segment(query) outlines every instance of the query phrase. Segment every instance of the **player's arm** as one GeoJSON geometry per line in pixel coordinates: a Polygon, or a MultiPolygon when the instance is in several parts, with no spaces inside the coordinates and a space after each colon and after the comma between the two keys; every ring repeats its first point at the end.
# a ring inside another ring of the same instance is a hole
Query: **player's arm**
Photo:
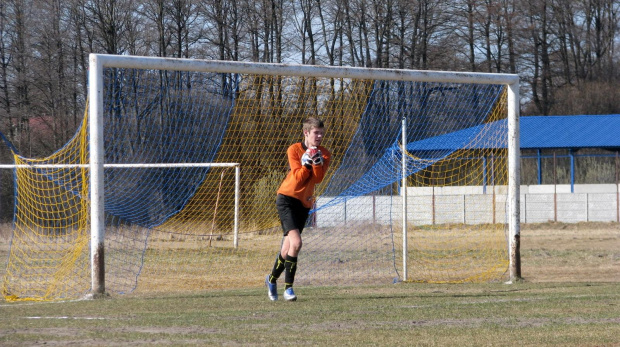
{"type": "Polygon", "coordinates": [[[324,178],[330,163],[330,153],[321,153],[321,158],[318,158],[313,161],[312,170],[313,174],[316,183],[321,183],[324,178]]]}
{"type": "Polygon", "coordinates": [[[308,179],[311,175],[313,171],[311,165],[310,167],[302,165],[301,157],[296,150],[291,146],[287,151],[287,155],[290,167],[294,177],[297,182],[302,182],[308,179]]]}

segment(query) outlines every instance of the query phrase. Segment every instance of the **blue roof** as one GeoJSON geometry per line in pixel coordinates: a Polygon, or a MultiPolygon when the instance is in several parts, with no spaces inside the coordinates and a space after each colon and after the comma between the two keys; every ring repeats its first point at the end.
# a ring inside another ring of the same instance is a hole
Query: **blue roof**
{"type": "MultiPolygon", "coordinates": [[[[607,115],[552,116],[529,116],[520,118],[520,148],[525,149],[568,148],[620,148],[620,114],[607,115]]],[[[453,150],[461,148],[477,149],[485,147],[485,143],[473,141],[479,133],[483,131],[491,133],[504,133],[507,126],[506,119],[419,141],[409,143],[406,148],[410,151],[437,150],[453,150]]],[[[507,139],[503,138],[499,145],[505,148],[507,139]]]]}

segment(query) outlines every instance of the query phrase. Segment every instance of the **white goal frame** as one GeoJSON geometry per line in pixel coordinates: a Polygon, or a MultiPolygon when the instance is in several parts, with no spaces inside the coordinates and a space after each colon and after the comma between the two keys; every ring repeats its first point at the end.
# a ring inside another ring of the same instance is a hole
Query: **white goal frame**
{"type": "MultiPolygon", "coordinates": [[[[106,165],[104,161],[103,135],[103,69],[107,67],[112,68],[128,68],[225,73],[238,73],[316,77],[371,79],[426,82],[495,84],[507,86],[508,134],[508,168],[509,172],[508,193],[509,213],[508,217],[509,231],[508,243],[510,283],[521,277],[520,260],[520,160],[519,127],[519,77],[515,74],[430,71],[347,67],[318,66],[291,64],[259,63],[189,59],[97,54],[89,54],[89,114],[91,209],[91,264],[92,296],[105,294],[104,243],[104,219],[103,170],[106,165]]],[[[403,213],[403,280],[407,281],[406,213],[403,213]]],[[[406,189],[401,189],[404,205],[406,205],[406,189]]],[[[238,217],[235,211],[235,226],[238,217]]]]}
{"type": "MultiPolygon", "coordinates": [[[[92,245],[95,239],[103,245],[105,230],[105,222],[103,219],[103,205],[104,201],[103,194],[103,183],[98,181],[93,182],[91,173],[91,266],[92,285],[96,284],[94,274],[97,274],[97,284],[100,280],[104,283],[105,271],[103,261],[103,246],[100,253],[97,258],[93,258],[93,252],[92,245]],[[97,206],[97,211],[101,210],[100,215],[101,219],[94,219],[92,215],[94,201],[96,201],[102,206],[97,206]],[[101,263],[101,268],[96,268],[95,264],[101,263]],[[98,222],[95,229],[92,224],[98,222]],[[93,188],[92,183],[99,184],[93,188]],[[93,195],[97,197],[97,201],[93,199],[93,195]]],[[[126,164],[107,164],[103,163],[101,169],[110,168],[187,168],[212,167],[235,168],[234,212],[233,231],[233,247],[238,249],[239,217],[240,195],[240,163],[160,163],[126,164]]],[[[24,169],[41,168],[90,168],[92,173],[93,165],[89,164],[23,164],[19,165],[11,164],[1,164],[0,169],[16,169],[20,168],[24,169]]],[[[103,181],[103,172],[99,172],[99,175],[103,181]]]]}

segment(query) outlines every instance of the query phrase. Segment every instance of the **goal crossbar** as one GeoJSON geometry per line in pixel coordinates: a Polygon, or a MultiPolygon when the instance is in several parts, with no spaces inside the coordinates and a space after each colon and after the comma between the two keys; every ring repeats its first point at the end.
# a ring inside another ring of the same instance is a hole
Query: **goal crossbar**
{"type": "Polygon", "coordinates": [[[90,54],[90,66],[122,68],[136,68],[160,70],[201,71],[219,73],[243,73],[273,75],[302,76],[337,78],[377,79],[401,81],[456,83],[499,84],[511,85],[520,83],[518,74],[492,73],[482,73],[460,72],[425,70],[414,70],[379,68],[343,67],[272,63],[256,63],[229,61],[153,57],[123,56],[100,54],[90,54]]]}
{"type": "MultiPolygon", "coordinates": [[[[155,163],[133,164],[112,164],[108,163],[103,165],[106,168],[172,168],[211,167],[238,167],[240,163],[155,163]]],[[[30,168],[89,168],[91,164],[21,164],[17,165],[11,164],[0,164],[0,169],[30,168]]]]}

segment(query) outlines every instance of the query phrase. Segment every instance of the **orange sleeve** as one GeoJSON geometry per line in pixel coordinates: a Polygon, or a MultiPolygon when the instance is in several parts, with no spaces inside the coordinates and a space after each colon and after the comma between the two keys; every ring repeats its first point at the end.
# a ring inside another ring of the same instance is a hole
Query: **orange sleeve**
{"type": "Polygon", "coordinates": [[[321,146],[320,145],[319,150],[321,151],[324,161],[323,165],[317,166],[318,165],[313,165],[312,169],[314,180],[313,178],[314,183],[321,183],[323,180],[330,164],[331,154],[327,149],[321,146]]]}
{"type": "Polygon", "coordinates": [[[294,182],[301,183],[307,180],[311,175],[312,171],[307,168],[301,164],[301,158],[304,152],[301,146],[293,145],[287,149],[287,155],[290,168],[294,178],[294,182]]]}
{"type": "Polygon", "coordinates": [[[328,150],[323,147],[319,147],[324,159],[324,164],[321,166],[312,166],[311,170],[301,164],[301,158],[305,151],[301,143],[297,143],[287,148],[287,154],[290,170],[278,189],[277,193],[295,198],[301,201],[305,207],[311,208],[314,201],[314,189],[316,184],[322,182],[329,165],[331,155],[328,150]]]}

